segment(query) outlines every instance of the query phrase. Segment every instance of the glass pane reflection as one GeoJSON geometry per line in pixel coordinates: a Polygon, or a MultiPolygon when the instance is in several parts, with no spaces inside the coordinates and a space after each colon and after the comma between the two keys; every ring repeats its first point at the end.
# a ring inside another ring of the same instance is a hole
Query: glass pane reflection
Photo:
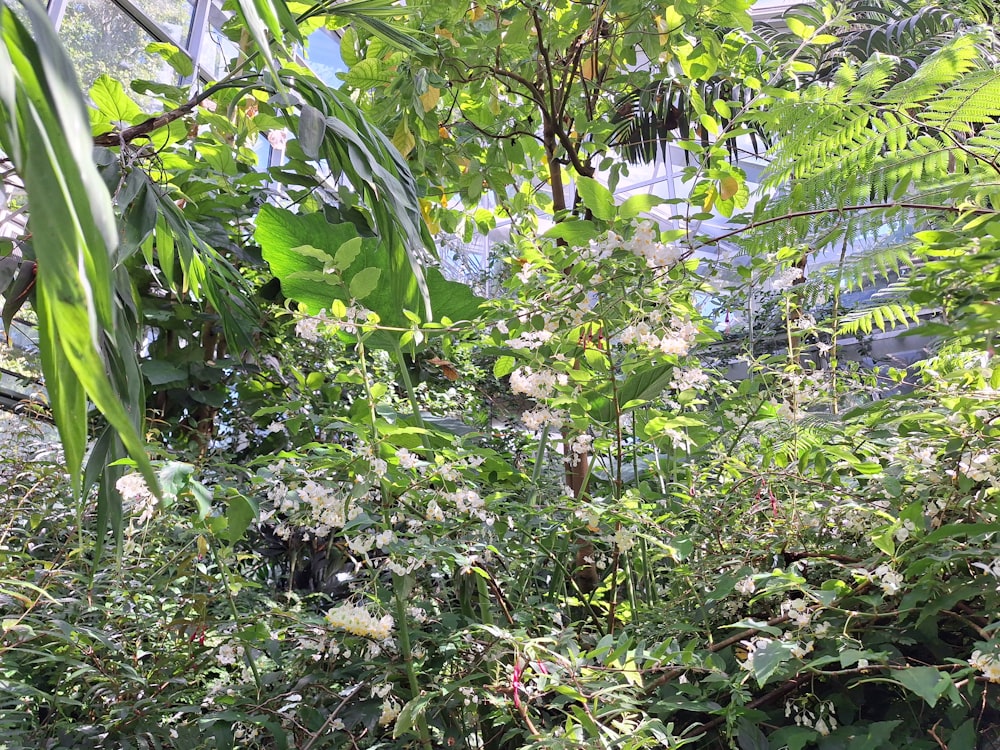
{"type": "MultiPolygon", "coordinates": [[[[59,31],[60,36],[76,67],[82,88],[86,93],[99,75],[106,74],[122,82],[128,92],[130,81],[138,79],[152,80],[164,83],[176,83],[176,74],[159,56],[147,54],[145,48],[154,39],[110,0],[76,0],[69,3],[59,31]]],[[[142,108],[153,109],[159,108],[153,101],[136,96],[142,108]]]]}

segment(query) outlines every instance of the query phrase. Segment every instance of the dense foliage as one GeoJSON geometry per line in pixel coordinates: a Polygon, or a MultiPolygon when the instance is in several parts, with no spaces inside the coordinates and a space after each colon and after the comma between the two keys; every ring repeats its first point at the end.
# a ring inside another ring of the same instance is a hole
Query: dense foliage
{"type": "MultiPolygon", "coordinates": [[[[0,539],[0,747],[13,748],[693,747],[759,749],[993,748],[1000,739],[1000,362],[994,352],[1000,225],[997,35],[974,11],[853,3],[793,8],[777,26],[752,25],[746,2],[515,2],[461,7],[439,0],[302,5],[243,0],[226,31],[241,50],[227,75],[199,90],[98,76],[85,100],[67,84],[69,60],[35,4],[0,3],[0,147],[6,155],[5,188],[27,205],[28,226],[0,248],[4,322],[37,315],[42,372],[61,441],[44,425],[5,428],[0,539]],[[504,291],[487,300],[437,267],[432,236],[486,234],[504,220],[512,228],[490,274],[504,291]],[[671,143],[689,154],[682,198],[616,197],[609,187],[671,143]],[[322,24],[343,29],[344,88],[333,90],[291,59],[282,43],[322,24]],[[920,350],[903,363],[874,359],[872,348],[894,333],[920,350]],[[741,161],[754,151],[764,163],[760,194],[753,197],[741,161]],[[266,140],[284,149],[284,163],[267,169],[253,151],[266,140]],[[698,228],[722,216],[730,223],[712,235],[698,228]],[[164,113],[152,119],[140,106],[153,98],[164,113]]],[[[151,48],[184,77],[194,72],[175,48],[151,48]]]]}

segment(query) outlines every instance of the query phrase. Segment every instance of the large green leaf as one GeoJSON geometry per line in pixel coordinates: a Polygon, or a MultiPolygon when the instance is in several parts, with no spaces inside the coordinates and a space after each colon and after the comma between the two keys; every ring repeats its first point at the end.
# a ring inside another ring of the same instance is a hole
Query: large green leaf
{"type": "Polygon", "coordinates": [[[577,183],[577,189],[584,204],[597,219],[610,220],[614,218],[616,211],[616,207],[612,193],[602,184],[593,178],[579,177],[577,183]]]}
{"type": "MultiPolygon", "coordinates": [[[[636,400],[649,400],[658,396],[669,384],[675,368],[673,364],[658,364],[640,370],[627,376],[623,380],[616,384],[617,396],[619,407],[636,400]]],[[[607,423],[616,418],[611,398],[607,395],[601,394],[592,398],[590,402],[590,415],[599,421],[607,423]]],[[[610,386],[606,384],[604,391],[611,391],[610,386]]]]}
{"type": "Polygon", "coordinates": [[[292,88],[305,99],[305,105],[322,113],[324,127],[319,139],[314,131],[318,118],[311,111],[307,140],[309,149],[318,147],[318,153],[333,172],[351,184],[368,212],[392,268],[399,271],[388,275],[393,294],[400,298],[410,299],[415,292],[422,296],[425,315],[431,317],[430,297],[422,261],[435,250],[421,213],[417,184],[406,162],[387,137],[368,122],[353,101],[343,93],[329,88],[309,73],[297,68],[282,70],[292,88]],[[405,265],[410,267],[410,273],[402,272],[405,265]]]}
{"type": "MultiPolygon", "coordinates": [[[[330,308],[334,299],[348,303],[363,285],[365,293],[361,303],[378,314],[383,325],[406,328],[412,325],[403,310],[420,311],[421,298],[413,281],[409,264],[396,262],[375,238],[359,237],[356,226],[346,223],[332,224],[319,214],[299,214],[265,205],[259,214],[255,236],[272,271],[281,282],[284,295],[301,303],[311,315],[330,308]],[[375,277],[375,270],[379,271],[377,284],[373,287],[363,280],[375,277]],[[343,270],[340,274],[329,273],[334,268],[343,270]]],[[[466,285],[445,279],[436,268],[426,269],[426,280],[436,319],[469,320],[476,316],[481,300],[466,285]]]]}
{"type": "Polygon", "coordinates": [[[930,666],[918,666],[901,669],[895,669],[891,671],[892,679],[905,687],[925,700],[929,706],[934,707],[939,699],[952,684],[951,677],[935,668],[930,666]]]}
{"type": "Polygon", "coordinates": [[[89,92],[90,98],[96,107],[91,113],[91,121],[95,133],[102,133],[129,125],[148,116],[141,109],[125,92],[121,83],[104,74],[96,79],[89,92]]]}

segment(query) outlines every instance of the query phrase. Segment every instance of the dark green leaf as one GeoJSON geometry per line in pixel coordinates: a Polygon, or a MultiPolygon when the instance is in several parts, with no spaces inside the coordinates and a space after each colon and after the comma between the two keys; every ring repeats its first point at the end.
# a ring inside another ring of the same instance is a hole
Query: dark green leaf
{"type": "Polygon", "coordinates": [[[935,706],[938,700],[951,683],[951,678],[946,674],[939,672],[935,667],[911,667],[904,669],[895,669],[891,671],[892,679],[902,685],[925,700],[931,707],[935,706]]]}
{"type": "Polygon", "coordinates": [[[253,500],[242,495],[236,495],[228,499],[228,526],[227,531],[229,544],[234,544],[242,538],[246,530],[258,515],[258,508],[253,500]]]}

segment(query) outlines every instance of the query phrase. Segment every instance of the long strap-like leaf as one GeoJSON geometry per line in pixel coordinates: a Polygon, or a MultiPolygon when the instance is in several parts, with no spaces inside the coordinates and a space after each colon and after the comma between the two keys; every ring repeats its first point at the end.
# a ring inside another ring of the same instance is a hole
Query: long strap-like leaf
{"type": "Polygon", "coordinates": [[[86,107],[71,64],[41,6],[33,2],[22,2],[34,34],[9,10],[9,0],[0,0],[0,148],[7,152],[24,182],[30,208],[29,227],[37,263],[36,311],[38,315],[41,358],[53,412],[62,440],[75,494],[82,495],[82,464],[87,441],[88,397],[111,425],[154,489],[157,481],[146,455],[141,430],[143,403],[121,393],[107,373],[111,363],[135,360],[135,350],[115,351],[114,356],[104,356],[117,341],[111,258],[118,241],[111,200],[93,162],[86,107]]]}

